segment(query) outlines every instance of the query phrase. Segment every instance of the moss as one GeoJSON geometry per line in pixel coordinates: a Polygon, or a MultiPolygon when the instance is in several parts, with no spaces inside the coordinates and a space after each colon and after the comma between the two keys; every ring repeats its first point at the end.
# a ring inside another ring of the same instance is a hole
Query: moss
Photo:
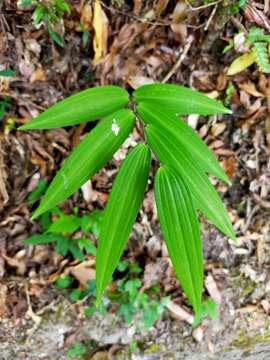
{"type": "Polygon", "coordinates": [[[161,345],[157,343],[158,344],[154,344],[147,348],[146,353],[154,353],[160,350],[161,345]]]}
{"type": "Polygon", "coordinates": [[[269,344],[270,344],[270,334],[269,332],[265,333],[254,334],[253,336],[247,336],[245,331],[238,333],[238,335],[234,340],[232,344],[235,347],[246,350],[250,350],[256,346],[258,344],[264,343],[269,344]]]}

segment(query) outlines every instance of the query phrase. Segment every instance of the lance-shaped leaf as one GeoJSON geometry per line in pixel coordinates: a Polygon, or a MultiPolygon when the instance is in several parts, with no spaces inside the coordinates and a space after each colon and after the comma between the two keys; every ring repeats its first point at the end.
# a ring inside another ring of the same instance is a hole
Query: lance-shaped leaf
{"type": "Polygon", "coordinates": [[[78,93],[67,98],[57,103],[41,114],[28,124],[21,126],[19,130],[46,129],[55,128],[73,125],[88,121],[96,120],[112,113],[128,104],[129,96],[126,90],[116,86],[100,86],[102,87],[91,88],[78,93]]]}
{"type": "Polygon", "coordinates": [[[101,229],[97,252],[96,265],[97,302],[99,303],[103,292],[110,281],[113,273],[116,268],[137,216],[144,194],[147,184],[151,161],[151,156],[149,148],[144,144],[140,144],[135,147],[128,155],[124,161],[114,182],[112,190],[106,207],[101,229]]]}
{"type": "Polygon", "coordinates": [[[34,213],[32,219],[63,201],[78,189],[110,160],[115,152],[125,140],[132,129],[134,125],[134,115],[131,110],[123,109],[103,119],[81,142],[73,151],[69,157],[65,161],[62,167],[53,180],[46,192],[39,207],[34,213]]]}
{"type": "Polygon", "coordinates": [[[169,132],[174,139],[175,144],[180,147],[183,147],[189,155],[203,171],[215,176],[220,179],[230,184],[230,181],[226,174],[219,164],[215,156],[205,143],[201,139],[194,130],[187,125],[183,120],[179,119],[174,115],[165,113],[165,111],[158,107],[150,104],[142,103],[137,108],[138,114],[145,123],[151,124],[155,127],[157,126],[160,130],[165,129],[169,132]]]}
{"type": "Polygon", "coordinates": [[[136,103],[145,102],[160,106],[166,110],[175,114],[193,114],[208,115],[225,113],[230,114],[230,110],[226,108],[220,103],[198,92],[185,87],[172,84],[149,84],[143,86],[136,90],[133,94],[136,103]]]}
{"type": "Polygon", "coordinates": [[[149,125],[145,130],[148,142],[162,164],[167,165],[173,168],[182,175],[189,187],[194,200],[195,207],[201,211],[215,226],[232,239],[236,239],[231,223],[225,208],[217,192],[205,174],[200,171],[200,169],[194,161],[184,149],[179,147],[175,144],[174,139],[166,130],[160,130],[149,125]]]}
{"type": "Polygon", "coordinates": [[[202,243],[200,237],[200,230],[196,212],[193,204],[193,200],[188,188],[183,178],[178,174],[167,168],[160,168],[155,177],[154,191],[161,228],[175,272],[196,314],[198,312],[201,301],[201,297],[203,284],[203,264],[202,243]]]}

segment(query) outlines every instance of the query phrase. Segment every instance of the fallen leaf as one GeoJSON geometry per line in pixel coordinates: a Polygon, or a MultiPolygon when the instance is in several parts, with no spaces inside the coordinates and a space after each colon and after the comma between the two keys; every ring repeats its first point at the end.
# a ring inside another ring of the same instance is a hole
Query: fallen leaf
{"type": "Polygon", "coordinates": [[[263,94],[257,90],[255,84],[249,81],[248,82],[240,84],[238,84],[238,87],[242,90],[246,91],[249,94],[255,97],[262,97],[265,95],[263,94]]]}
{"type": "Polygon", "coordinates": [[[92,22],[93,18],[93,14],[91,5],[89,4],[85,4],[82,10],[80,20],[81,24],[83,24],[83,30],[86,31],[90,31],[92,28],[93,23],[92,22]]]}
{"type": "Polygon", "coordinates": [[[30,79],[30,83],[33,83],[37,81],[46,81],[46,76],[44,70],[42,68],[38,68],[31,74],[30,79]]]}
{"type": "Polygon", "coordinates": [[[93,267],[95,264],[95,260],[89,260],[81,263],[75,266],[70,267],[66,269],[65,274],[72,274],[82,285],[87,286],[87,282],[90,280],[94,280],[95,278],[95,270],[93,267]]]}
{"type": "Polygon", "coordinates": [[[100,60],[106,55],[107,51],[108,29],[108,19],[105,13],[102,8],[99,0],[94,1],[93,10],[93,27],[95,32],[93,44],[94,48],[95,55],[93,61],[93,66],[97,65],[100,60]]]}
{"type": "Polygon", "coordinates": [[[252,52],[250,52],[242,55],[234,60],[230,66],[227,72],[227,75],[230,76],[237,74],[241,72],[250,66],[256,61],[252,52]]]}
{"type": "Polygon", "coordinates": [[[212,299],[216,301],[219,305],[222,301],[222,299],[220,291],[219,291],[215,280],[211,274],[208,274],[205,279],[205,286],[212,299]]]}
{"type": "Polygon", "coordinates": [[[211,132],[214,137],[216,137],[223,133],[226,128],[226,124],[224,123],[218,123],[214,124],[211,128],[211,132]]]}
{"type": "Polygon", "coordinates": [[[188,322],[186,323],[192,324],[194,320],[194,316],[178,305],[171,301],[169,301],[166,306],[167,308],[170,312],[173,317],[178,320],[188,322]]]}

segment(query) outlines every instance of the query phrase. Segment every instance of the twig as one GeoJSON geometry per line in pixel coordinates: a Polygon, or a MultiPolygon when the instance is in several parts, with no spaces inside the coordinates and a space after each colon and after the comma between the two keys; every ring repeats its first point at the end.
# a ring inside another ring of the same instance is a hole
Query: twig
{"type": "Polygon", "coordinates": [[[4,154],[2,149],[1,148],[1,143],[2,141],[0,139],[0,194],[3,199],[3,205],[7,203],[9,199],[9,195],[7,191],[6,186],[7,175],[5,171],[4,158],[4,154]]]}
{"type": "Polygon", "coordinates": [[[216,4],[212,11],[210,16],[204,28],[204,31],[207,31],[215,14],[217,10],[217,4],[216,4]]]}
{"type": "Polygon", "coordinates": [[[181,65],[187,54],[189,50],[194,39],[194,38],[191,34],[187,39],[186,43],[182,52],[179,57],[177,61],[172,68],[167,74],[162,81],[162,83],[163,83],[167,82],[181,65]]]}
{"type": "Polygon", "coordinates": [[[197,11],[205,9],[212,6],[215,6],[223,1],[224,0],[218,0],[214,2],[208,4],[202,5],[198,7],[194,7],[190,4],[188,0],[185,0],[185,2],[190,9],[190,10],[195,11],[197,11]]]}

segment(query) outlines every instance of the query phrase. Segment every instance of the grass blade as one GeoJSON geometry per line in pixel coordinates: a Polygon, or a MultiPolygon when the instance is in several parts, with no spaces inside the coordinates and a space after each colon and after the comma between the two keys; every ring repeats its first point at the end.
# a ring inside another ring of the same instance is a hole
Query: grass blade
{"type": "Polygon", "coordinates": [[[203,259],[199,225],[191,194],[185,182],[180,175],[175,173],[167,168],[160,168],[156,175],[154,188],[157,207],[161,228],[175,272],[188,298],[194,309],[196,314],[200,307],[203,284],[203,259]]]}
{"type": "Polygon", "coordinates": [[[73,151],[69,157],[65,161],[62,167],[56,175],[49,187],[40,205],[31,218],[35,218],[46,211],[65,200],[77,190],[90,178],[106,164],[112,157],[115,151],[119,148],[133,128],[134,124],[134,116],[131,110],[126,109],[122,109],[102,120],[81,142],[73,151]],[[119,132],[112,131],[116,125],[119,132]]]}
{"type": "Polygon", "coordinates": [[[29,123],[20,127],[19,130],[48,129],[74,125],[84,122],[98,119],[108,115],[117,110],[127,105],[129,100],[127,91],[117,86],[100,86],[102,87],[91,88],[78,93],[67,98],[57,103],[44,112],[42,113],[29,123]]]}
{"type": "Polygon", "coordinates": [[[98,246],[96,262],[96,274],[97,296],[97,301],[99,304],[103,292],[111,279],[113,272],[116,268],[137,216],[144,194],[147,184],[151,161],[151,156],[149,148],[144,144],[140,144],[135,147],[128,155],[124,161],[115,180],[105,211],[98,246]]]}

